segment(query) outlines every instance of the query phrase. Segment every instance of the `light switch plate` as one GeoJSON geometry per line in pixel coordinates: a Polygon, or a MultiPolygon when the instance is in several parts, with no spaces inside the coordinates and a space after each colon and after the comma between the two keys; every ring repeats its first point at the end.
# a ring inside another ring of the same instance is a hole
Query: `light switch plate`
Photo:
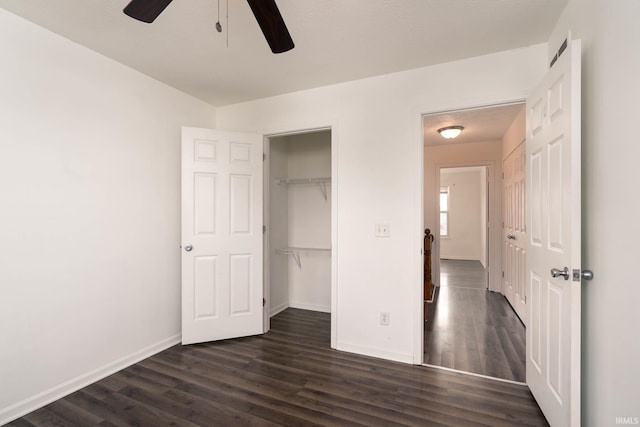
{"type": "Polygon", "coordinates": [[[389,229],[389,224],[376,224],[375,227],[375,236],[378,237],[389,237],[390,232],[389,229]]]}

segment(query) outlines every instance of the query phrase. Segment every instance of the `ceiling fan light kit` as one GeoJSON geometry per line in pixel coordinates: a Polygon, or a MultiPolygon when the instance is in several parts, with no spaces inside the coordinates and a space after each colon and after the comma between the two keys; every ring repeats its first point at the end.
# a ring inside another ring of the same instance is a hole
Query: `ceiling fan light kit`
{"type": "MultiPolygon", "coordinates": [[[[248,3],[273,53],[282,53],[293,49],[295,45],[277,6],[274,0],[247,0],[248,3]]],[[[170,4],[172,0],[132,0],[123,10],[125,14],[137,20],[147,23],[152,23],[166,8],[170,4]]],[[[221,33],[221,27],[218,22],[215,28],[221,33]]]]}

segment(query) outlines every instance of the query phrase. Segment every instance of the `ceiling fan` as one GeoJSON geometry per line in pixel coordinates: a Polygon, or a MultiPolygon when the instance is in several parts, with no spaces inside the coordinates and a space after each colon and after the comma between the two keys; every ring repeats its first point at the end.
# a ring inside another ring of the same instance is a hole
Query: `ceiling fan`
{"type": "MultiPolygon", "coordinates": [[[[273,53],[281,53],[293,49],[294,43],[274,0],[247,0],[250,7],[273,53]]],[[[123,10],[126,15],[143,22],[150,23],[154,21],[173,0],[132,0],[123,10]]]]}

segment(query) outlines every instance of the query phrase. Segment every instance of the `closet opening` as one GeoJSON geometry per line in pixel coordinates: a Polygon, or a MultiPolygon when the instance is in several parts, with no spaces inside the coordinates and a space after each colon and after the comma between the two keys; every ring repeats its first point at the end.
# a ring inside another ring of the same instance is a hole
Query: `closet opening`
{"type": "Polygon", "coordinates": [[[265,138],[264,193],[265,197],[264,224],[264,258],[265,332],[269,329],[271,318],[288,310],[302,310],[324,313],[320,318],[323,323],[331,323],[333,262],[332,251],[333,230],[332,225],[332,129],[315,130],[269,136],[265,138]]]}

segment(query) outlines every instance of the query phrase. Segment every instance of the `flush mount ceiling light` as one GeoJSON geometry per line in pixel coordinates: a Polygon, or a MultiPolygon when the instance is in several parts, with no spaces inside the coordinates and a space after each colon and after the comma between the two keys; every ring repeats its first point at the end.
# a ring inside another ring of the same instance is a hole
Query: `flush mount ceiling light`
{"type": "Polygon", "coordinates": [[[460,134],[464,128],[463,126],[447,126],[449,127],[445,127],[438,129],[438,133],[443,137],[447,139],[451,139],[455,138],[460,135],[460,134]]]}

